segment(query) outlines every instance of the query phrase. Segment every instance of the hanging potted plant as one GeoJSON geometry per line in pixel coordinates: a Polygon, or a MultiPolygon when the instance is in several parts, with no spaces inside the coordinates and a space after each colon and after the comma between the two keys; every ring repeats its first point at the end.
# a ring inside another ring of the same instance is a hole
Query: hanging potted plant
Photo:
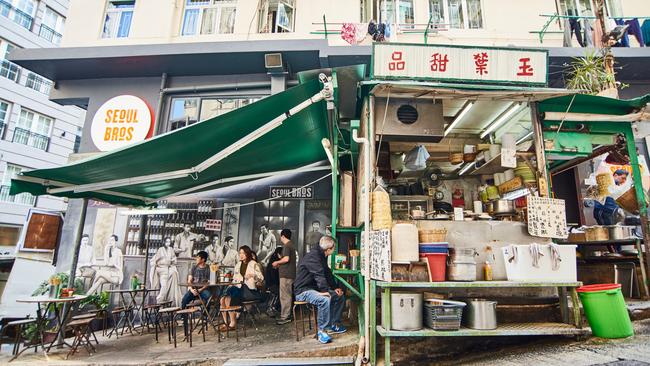
{"type": "Polygon", "coordinates": [[[581,90],[588,94],[617,98],[618,94],[618,89],[623,89],[629,85],[615,81],[615,75],[607,72],[605,65],[605,55],[592,52],[582,57],[575,57],[568,66],[566,83],[566,88],[574,90],[581,90]]]}

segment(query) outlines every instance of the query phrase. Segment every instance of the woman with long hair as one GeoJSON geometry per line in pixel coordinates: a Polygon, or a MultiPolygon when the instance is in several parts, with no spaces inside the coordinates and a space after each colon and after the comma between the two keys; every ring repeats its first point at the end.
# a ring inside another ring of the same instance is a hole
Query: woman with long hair
{"type": "MultiPolygon", "coordinates": [[[[239,250],[239,257],[240,261],[236,264],[233,277],[234,284],[226,289],[225,293],[222,297],[220,301],[221,308],[226,308],[232,305],[241,305],[242,301],[251,301],[261,299],[261,294],[257,289],[256,284],[264,280],[264,275],[262,274],[253,258],[252,251],[249,246],[243,245],[239,250]]],[[[224,312],[223,315],[224,324],[222,326],[222,330],[226,330],[226,328],[235,329],[237,321],[236,313],[232,312],[224,312]]]]}

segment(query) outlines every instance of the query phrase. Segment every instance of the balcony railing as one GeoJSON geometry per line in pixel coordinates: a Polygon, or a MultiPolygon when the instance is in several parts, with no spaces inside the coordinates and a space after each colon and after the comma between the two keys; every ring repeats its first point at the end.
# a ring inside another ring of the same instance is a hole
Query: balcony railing
{"type": "Polygon", "coordinates": [[[30,205],[34,205],[35,201],[35,196],[27,193],[22,193],[14,196],[9,194],[10,190],[10,186],[6,185],[2,185],[0,188],[0,201],[7,202],[11,202],[21,204],[30,205]]]}
{"type": "Polygon", "coordinates": [[[62,37],[62,35],[51,28],[44,24],[40,25],[39,35],[40,37],[45,39],[53,43],[54,44],[59,45],[61,41],[62,37]]]}
{"type": "Polygon", "coordinates": [[[21,68],[17,65],[7,60],[1,60],[0,63],[0,76],[4,77],[13,81],[16,82],[18,81],[19,73],[21,68]]]}
{"type": "Polygon", "coordinates": [[[30,131],[25,129],[16,127],[14,131],[13,142],[29,146],[46,151],[48,150],[50,138],[46,136],[36,133],[30,131]]]}
{"type": "Polygon", "coordinates": [[[32,89],[40,92],[44,94],[49,95],[53,84],[50,80],[44,78],[34,73],[29,73],[29,74],[25,82],[25,86],[32,89]]]}
{"type": "Polygon", "coordinates": [[[16,23],[25,28],[31,30],[34,20],[32,16],[20,10],[15,8],[9,3],[3,0],[0,0],[0,14],[12,20],[16,23]]]}

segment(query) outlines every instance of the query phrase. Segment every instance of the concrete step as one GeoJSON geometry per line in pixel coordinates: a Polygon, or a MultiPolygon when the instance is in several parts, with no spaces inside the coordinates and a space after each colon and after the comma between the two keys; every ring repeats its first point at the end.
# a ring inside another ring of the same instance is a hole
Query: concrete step
{"type": "Polygon", "coordinates": [[[230,359],[222,366],[258,366],[256,365],[265,366],[315,366],[319,365],[336,366],[350,366],[354,365],[354,357],[316,357],[312,358],[269,358],[247,359],[230,359]]]}

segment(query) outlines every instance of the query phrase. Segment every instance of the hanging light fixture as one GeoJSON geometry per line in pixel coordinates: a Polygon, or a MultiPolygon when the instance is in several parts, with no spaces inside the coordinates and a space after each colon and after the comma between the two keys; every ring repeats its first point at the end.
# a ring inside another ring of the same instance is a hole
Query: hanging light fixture
{"type": "Polygon", "coordinates": [[[447,128],[444,132],[444,136],[445,136],[452,131],[451,130],[457,126],[465,115],[467,114],[474,104],[476,102],[472,101],[470,101],[465,104],[463,108],[453,121],[447,128]]]}
{"type": "Polygon", "coordinates": [[[521,109],[522,104],[518,103],[513,103],[509,108],[492,122],[488,126],[484,132],[480,136],[481,139],[485,137],[509,120],[513,115],[521,109]]]}

